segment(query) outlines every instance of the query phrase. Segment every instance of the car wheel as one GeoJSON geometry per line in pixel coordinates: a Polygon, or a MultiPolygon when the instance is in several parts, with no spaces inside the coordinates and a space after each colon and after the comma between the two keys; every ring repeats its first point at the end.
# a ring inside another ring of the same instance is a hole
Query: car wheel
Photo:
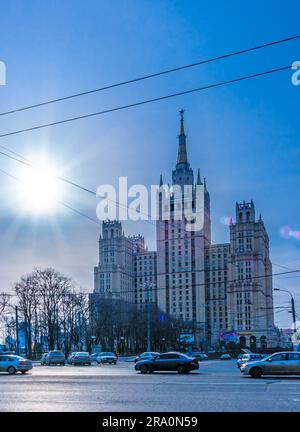
{"type": "Polygon", "coordinates": [[[186,367],[182,365],[178,366],[177,370],[179,374],[183,374],[187,372],[186,367]]]}
{"type": "Polygon", "coordinates": [[[114,362],[114,365],[116,365],[116,362],[114,362]]]}
{"type": "Polygon", "coordinates": [[[262,370],[258,367],[253,367],[255,368],[250,369],[249,374],[250,372],[251,377],[256,378],[260,378],[262,374],[262,370]]]}
{"type": "Polygon", "coordinates": [[[8,368],[7,371],[9,375],[12,375],[16,373],[16,369],[15,368],[11,366],[11,367],[8,368]]]}
{"type": "Polygon", "coordinates": [[[87,364],[89,365],[90,366],[91,366],[91,362],[87,364]]]}
{"type": "Polygon", "coordinates": [[[147,365],[143,365],[140,367],[140,371],[142,374],[146,374],[148,371],[148,366],[147,365]]]}

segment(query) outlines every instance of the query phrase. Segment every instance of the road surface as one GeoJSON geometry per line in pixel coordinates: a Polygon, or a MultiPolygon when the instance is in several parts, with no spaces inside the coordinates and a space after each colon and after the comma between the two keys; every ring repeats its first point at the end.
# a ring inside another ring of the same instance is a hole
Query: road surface
{"type": "Polygon", "coordinates": [[[143,375],[135,372],[133,363],[121,361],[116,365],[68,366],[35,366],[31,372],[25,375],[18,374],[13,376],[0,373],[0,412],[11,411],[76,411],[158,411],[162,412],[175,411],[269,411],[300,411],[300,377],[278,377],[262,378],[257,380],[242,376],[233,360],[229,361],[201,361],[199,370],[186,375],[180,375],[176,373],[158,373],[143,375]]]}

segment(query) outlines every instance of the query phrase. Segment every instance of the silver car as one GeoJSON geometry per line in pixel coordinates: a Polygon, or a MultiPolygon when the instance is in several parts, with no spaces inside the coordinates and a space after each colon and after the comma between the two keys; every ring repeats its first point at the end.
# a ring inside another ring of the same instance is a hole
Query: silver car
{"type": "Polygon", "coordinates": [[[240,370],[243,374],[248,375],[255,378],[259,378],[263,375],[300,375],[300,352],[279,352],[265,358],[261,360],[247,363],[241,365],[240,370]]]}
{"type": "Polygon", "coordinates": [[[16,355],[8,354],[10,355],[0,355],[0,372],[6,372],[11,375],[16,374],[14,373],[20,372],[24,374],[30,370],[31,370],[33,366],[32,361],[16,355]]]}
{"type": "Polygon", "coordinates": [[[246,363],[264,359],[267,356],[263,354],[251,353],[247,354],[244,354],[240,356],[237,360],[237,367],[239,368],[244,364],[246,363]]]}
{"type": "Polygon", "coordinates": [[[117,356],[112,352],[102,352],[98,355],[97,359],[97,363],[100,364],[100,363],[102,364],[106,363],[111,364],[116,364],[117,362],[117,356]]]}
{"type": "Polygon", "coordinates": [[[78,364],[85,365],[83,364],[91,365],[91,360],[90,356],[88,352],[76,352],[72,358],[72,364],[75,365],[80,365],[78,364]]]}

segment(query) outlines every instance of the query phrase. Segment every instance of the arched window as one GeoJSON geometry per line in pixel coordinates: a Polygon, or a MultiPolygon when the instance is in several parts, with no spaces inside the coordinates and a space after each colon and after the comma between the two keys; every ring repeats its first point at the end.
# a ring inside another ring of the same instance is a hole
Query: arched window
{"type": "Polygon", "coordinates": [[[242,216],[243,216],[241,211],[239,214],[239,221],[242,221],[242,216]]]}
{"type": "Polygon", "coordinates": [[[246,348],[246,338],[245,336],[241,336],[239,339],[239,342],[241,346],[241,348],[246,348]]]}
{"type": "Polygon", "coordinates": [[[252,351],[256,350],[256,338],[255,336],[251,336],[250,339],[250,350],[252,351]]]}
{"type": "Polygon", "coordinates": [[[267,340],[266,336],[261,336],[260,338],[260,342],[261,348],[267,348],[267,340]]]}

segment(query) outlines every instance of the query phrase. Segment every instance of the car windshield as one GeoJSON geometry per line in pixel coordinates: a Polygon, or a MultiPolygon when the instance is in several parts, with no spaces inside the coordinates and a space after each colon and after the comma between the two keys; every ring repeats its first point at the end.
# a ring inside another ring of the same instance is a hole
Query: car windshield
{"type": "Polygon", "coordinates": [[[104,352],[100,354],[103,356],[114,356],[114,353],[110,352],[104,352]]]}
{"type": "Polygon", "coordinates": [[[87,352],[79,352],[75,355],[80,356],[89,356],[89,353],[87,352]]]}
{"type": "Polygon", "coordinates": [[[53,351],[48,354],[52,355],[62,355],[64,354],[60,351],[53,351]]]}

